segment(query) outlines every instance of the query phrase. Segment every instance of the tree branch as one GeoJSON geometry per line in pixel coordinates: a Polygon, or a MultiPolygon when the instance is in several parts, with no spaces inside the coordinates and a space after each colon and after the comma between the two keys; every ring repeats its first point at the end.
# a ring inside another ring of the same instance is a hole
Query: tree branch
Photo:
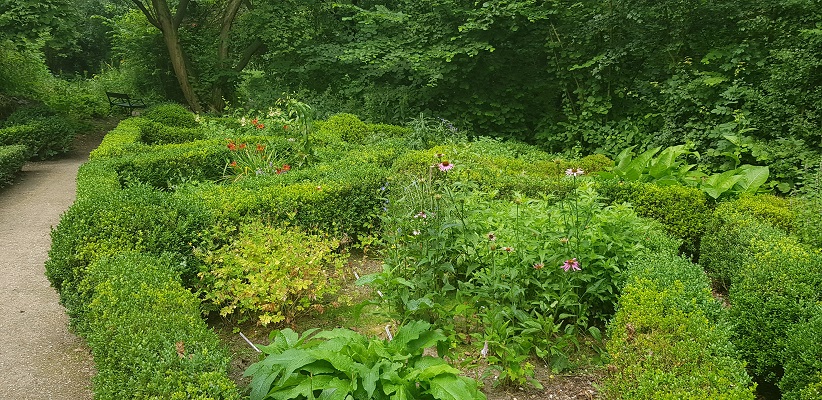
{"type": "Polygon", "coordinates": [[[246,48],[241,57],[238,63],[234,68],[234,71],[238,73],[242,71],[247,65],[250,61],[253,56],[261,49],[265,47],[263,42],[261,39],[257,38],[246,48]]]}
{"type": "Polygon", "coordinates": [[[186,13],[189,0],[180,0],[173,20],[174,28],[178,29],[186,13]]]}
{"type": "Polygon", "coordinates": [[[149,23],[150,23],[157,28],[161,29],[160,25],[155,15],[151,13],[147,7],[143,3],[141,0],[131,0],[141,11],[146,17],[149,23]]]}

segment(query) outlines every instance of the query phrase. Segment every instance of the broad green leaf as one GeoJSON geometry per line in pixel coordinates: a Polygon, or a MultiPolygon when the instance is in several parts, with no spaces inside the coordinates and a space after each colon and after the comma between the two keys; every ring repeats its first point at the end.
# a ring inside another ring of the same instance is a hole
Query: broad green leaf
{"type": "Polygon", "coordinates": [[[615,161],[614,171],[622,171],[626,169],[628,165],[631,161],[632,155],[632,150],[636,147],[635,145],[624,149],[616,156],[615,161]]]}
{"type": "Polygon", "coordinates": [[[653,177],[657,179],[671,174],[673,169],[678,165],[676,159],[687,152],[684,145],[680,145],[676,146],[671,146],[663,150],[651,163],[649,170],[649,174],[653,177]]]}
{"type": "Polygon", "coordinates": [[[433,365],[426,368],[420,372],[417,379],[422,381],[432,379],[433,377],[445,375],[454,375],[456,376],[460,374],[460,370],[453,367],[443,361],[438,365],[433,365]]]}
{"type": "Polygon", "coordinates": [[[432,395],[434,399],[443,400],[464,400],[469,399],[482,400],[486,399],[485,395],[480,392],[476,388],[469,385],[467,378],[465,380],[453,375],[441,376],[432,378],[429,382],[429,388],[427,393],[432,395]]]}
{"type": "Polygon", "coordinates": [[[744,165],[739,168],[743,178],[738,184],[744,193],[752,193],[757,191],[767,180],[769,176],[769,167],[765,166],[756,166],[744,165]]]}
{"type": "Polygon", "coordinates": [[[741,175],[736,175],[737,171],[736,170],[732,170],[719,174],[715,174],[708,177],[702,184],[701,189],[710,196],[715,199],[719,198],[724,193],[731,189],[742,177],[741,175]]]}

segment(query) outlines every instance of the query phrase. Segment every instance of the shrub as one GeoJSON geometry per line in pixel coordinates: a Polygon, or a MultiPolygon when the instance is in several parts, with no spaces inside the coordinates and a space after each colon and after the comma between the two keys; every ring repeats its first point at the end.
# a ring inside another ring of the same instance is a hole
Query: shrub
{"type": "Polygon", "coordinates": [[[792,231],[794,227],[794,222],[796,218],[794,209],[791,205],[792,200],[787,199],[768,194],[753,195],[747,194],[733,201],[722,204],[723,212],[732,210],[758,219],[786,232],[792,231]]]}
{"type": "Polygon", "coordinates": [[[111,258],[100,259],[89,267],[84,285],[91,300],[79,330],[86,339],[93,353],[97,374],[93,379],[95,399],[240,399],[235,385],[226,375],[229,360],[217,337],[200,318],[199,299],[181,285],[172,259],[135,253],[123,253],[111,258]]]}
{"type": "Polygon", "coordinates": [[[609,374],[603,384],[602,397],[608,399],[755,399],[750,378],[745,372],[744,363],[738,360],[730,339],[731,331],[724,321],[722,308],[711,296],[709,282],[699,267],[673,254],[646,254],[630,264],[626,283],[619,301],[618,310],[609,327],[610,339],[606,345],[610,357],[609,374]]]}
{"type": "Polygon", "coordinates": [[[22,167],[25,163],[27,158],[27,148],[23,145],[10,145],[4,146],[0,145],[0,187],[12,181],[15,175],[22,167]]]}
{"type": "Polygon", "coordinates": [[[252,318],[264,326],[270,323],[292,323],[295,317],[316,309],[321,311],[329,295],[335,294],[344,258],[334,252],[339,245],[338,241],[304,233],[296,228],[270,227],[256,221],[240,226],[236,237],[226,237],[226,228],[217,226],[213,237],[209,238],[210,242],[227,243],[213,248],[199,248],[195,251],[204,263],[203,270],[199,275],[201,280],[199,285],[206,301],[223,316],[234,315],[241,323],[252,318]]]}
{"type": "Polygon", "coordinates": [[[52,108],[42,104],[36,104],[16,109],[6,120],[5,123],[7,126],[28,124],[35,120],[56,116],[57,112],[52,108]]]}
{"type": "Polygon", "coordinates": [[[751,244],[756,241],[777,241],[786,236],[784,232],[761,220],[745,212],[737,206],[737,202],[726,202],[719,205],[714,211],[706,227],[706,232],[701,241],[699,262],[720,288],[729,288],[734,282],[739,271],[754,258],[755,249],[751,244]]]}
{"type": "Polygon", "coordinates": [[[146,146],[139,142],[140,138],[140,127],[151,122],[143,118],[130,118],[120,122],[116,128],[107,133],[102,142],[97,148],[90,153],[89,158],[91,160],[102,158],[108,158],[117,157],[136,152],[142,151],[146,146]]]}
{"type": "MultiPolygon", "coordinates": [[[[94,196],[84,196],[74,203],[62,217],[60,223],[52,232],[52,245],[46,265],[46,274],[52,285],[58,290],[62,302],[70,316],[75,317],[83,312],[89,299],[82,297],[81,286],[88,266],[100,258],[131,250],[157,254],[168,252],[184,255],[191,254],[190,243],[194,241],[197,232],[211,225],[210,212],[200,207],[195,198],[184,202],[165,193],[161,193],[144,186],[140,186],[119,191],[101,192],[94,196]]],[[[182,264],[177,271],[189,280],[194,276],[193,263],[182,264]]]]}
{"type": "Polygon", "coordinates": [[[140,126],[140,140],[144,143],[151,145],[157,145],[177,143],[185,143],[205,139],[205,132],[197,128],[189,128],[172,126],[168,126],[160,123],[150,122],[140,126]]]}
{"type": "Polygon", "coordinates": [[[62,116],[51,116],[30,120],[24,125],[13,125],[0,129],[0,145],[24,144],[29,149],[29,158],[43,160],[69,151],[77,133],[78,125],[72,121],[62,116]]]}
{"type": "Polygon", "coordinates": [[[613,180],[605,180],[599,182],[596,187],[598,192],[610,203],[630,203],[638,215],[656,220],[662,223],[668,233],[675,237],[684,240],[681,250],[690,255],[698,255],[699,245],[705,229],[710,209],[704,194],[698,189],[678,185],[660,186],[651,183],[633,182],[624,182],[613,180]]]}
{"type": "Polygon", "coordinates": [[[432,330],[428,322],[414,321],[401,327],[392,340],[371,339],[348,329],[337,329],[321,332],[311,336],[316,330],[305,332],[301,337],[290,329],[271,332],[272,343],[261,348],[267,356],[264,360],[250,366],[244,375],[252,377],[250,399],[255,400],[286,398],[300,400],[320,398],[371,399],[375,400],[402,399],[432,400],[439,399],[468,399],[483,400],[487,397],[478,390],[476,381],[459,375],[459,370],[450,366],[441,358],[424,355],[424,349],[435,346],[440,350],[447,350],[447,338],[438,330],[432,330]]]}
{"type": "Polygon", "coordinates": [[[317,131],[318,135],[324,136],[330,133],[341,138],[346,142],[362,144],[370,132],[368,125],[360,120],[356,115],[350,114],[342,113],[330,117],[318,127],[317,131]]]}
{"type": "Polygon", "coordinates": [[[99,159],[84,163],[80,166],[77,177],[77,201],[88,199],[92,199],[98,196],[106,196],[121,189],[119,178],[114,160],[99,159]]]}
{"type": "Polygon", "coordinates": [[[822,231],[819,230],[822,225],[822,199],[815,199],[805,200],[797,199],[794,208],[795,219],[793,223],[794,233],[801,241],[817,248],[822,249],[822,231]]]}
{"type": "Polygon", "coordinates": [[[818,291],[822,283],[822,255],[799,244],[792,237],[767,240],[752,240],[752,259],[743,266],[731,287],[729,297],[732,306],[730,310],[731,317],[736,321],[734,340],[755,378],[776,384],[782,374],[785,358],[786,338],[789,331],[796,323],[809,318],[813,305],[822,300],[822,292],[818,291]]]}
{"type": "Polygon", "coordinates": [[[204,142],[172,144],[146,149],[146,151],[134,152],[121,156],[117,162],[117,170],[121,183],[125,185],[146,184],[158,189],[172,189],[178,185],[190,181],[214,181],[222,179],[226,161],[229,157],[229,150],[218,139],[204,142]]]}
{"type": "Polygon", "coordinates": [[[312,232],[320,231],[340,235],[347,235],[353,239],[370,233],[378,222],[377,214],[383,205],[380,189],[385,183],[387,171],[377,165],[358,163],[354,160],[341,160],[337,163],[321,164],[304,171],[294,168],[288,174],[254,177],[227,186],[203,185],[188,188],[181,196],[194,200],[202,199],[223,219],[238,221],[245,218],[259,218],[274,222],[286,222],[312,232]]]}
{"type": "Polygon", "coordinates": [[[819,390],[822,376],[822,303],[811,312],[812,317],[806,322],[798,324],[791,328],[787,335],[784,359],[784,375],[779,382],[779,387],[783,395],[783,399],[788,400],[810,398],[804,396],[803,391],[819,390]],[[816,383],[816,389],[812,388],[816,383]]]}
{"type": "Polygon", "coordinates": [[[170,103],[160,104],[149,107],[143,114],[143,117],[155,122],[174,127],[189,128],[193,128],[198,126],[196,116],[183,106],[179,104],[170,103]]]}

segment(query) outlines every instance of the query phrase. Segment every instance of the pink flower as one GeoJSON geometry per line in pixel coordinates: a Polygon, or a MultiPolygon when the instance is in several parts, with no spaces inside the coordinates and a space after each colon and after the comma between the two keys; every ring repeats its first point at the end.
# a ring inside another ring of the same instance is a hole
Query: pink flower
{"type": "Polygon", "coordinates": [[[576,271],[580,271],[579,263],[576,258],[571,258],[573,259],[566,260],[564,264],[564,265],[560,267],[563,268],[566,273],[570,270],[576,271]]]}
{"type": "Polygon", "coordinates": [[[566,170],[566,175],[575,177],[580,176],[584,174],[584,170],[577,168],[570,168],[566,170]]]}
{"type": "Polygon", "coordinates": [[[453,164],[446,160],[443,160],[442,162],[438,164],[438,167],[440,171],[445,172],[453,168],[453,164]]]}
{"type": "Polygon", "coordinates": [[[427,214],[423,211],[421,211],[415,215],[414,218],[420,218],[424,219],[427,218],[427,214]]]}

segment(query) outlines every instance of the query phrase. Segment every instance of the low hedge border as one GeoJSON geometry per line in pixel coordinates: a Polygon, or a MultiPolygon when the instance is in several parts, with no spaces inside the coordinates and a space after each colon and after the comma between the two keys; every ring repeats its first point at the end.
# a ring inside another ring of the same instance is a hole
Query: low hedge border
{"type": "Polygon", "coordinates": [[[754,386],[745,371],[745,364],[737,358],[737,354],[730,340],[731,330],[721,306],[711,295],[709,280],[698,266],[670,252],[647,254],[633,262],[626,273],[626,282],[620,298],[617,312],[609,326],[610,339],[606,345],[611,360],[608,368],[610,372],[603,383],[601,395],[606,399],[754,399],[754,386]]]}
{"type": "Polygon", "coordinates": [[[23,145],[10,145],[6,146],[0,146],[0,188],[11,182],[16,174],[21,170],[27,159],[27,148],[23,145]]]}
{"type": "Polygon", "coordinates": [[[94,381],[95,399],[222,399],[231,400],[240,398],[236,385],[227,375],[229,357],[216,336],[200,317],[199,299],[183,287],[175,273],[172,259],[137,253],[122,253],[110,258],[104,258],[90,265],[84,285],[91,294],[86,317],[77,331],[86,339],[93,353],[97,372],[94,381]]]}
{"type": "Polygon", "coordinates": [[[787,362],[786,351],[788,333],[798,324],[811,318],[816,304],[822,304],[822,294],[819,290],[822,285],[822,255],[818,249],[812,249],[791,237],[752,240],[753,257],[744,264],[730,288],[729,297],[731,304],[730,314],[735,322],[734,342],[749,365],[749,370],[756,379],[779,385],[787,362]]]}
{"type": "Polygon", "coordinates": [[[599,180],[596,186],[597,191],[602,195],[606,203],[630,203],[638,215],[656,220],[662,223],[667,233],[684,241],[679,251],[692,256],[697,260],[700,256],[699,252],[701,239],[706,229],[706,222],[711,211],[710,206],[704,193],[698,189],[678,185],[660,186],[652,183],[634,182],[624,182],[616,180],[599,180]]]}

